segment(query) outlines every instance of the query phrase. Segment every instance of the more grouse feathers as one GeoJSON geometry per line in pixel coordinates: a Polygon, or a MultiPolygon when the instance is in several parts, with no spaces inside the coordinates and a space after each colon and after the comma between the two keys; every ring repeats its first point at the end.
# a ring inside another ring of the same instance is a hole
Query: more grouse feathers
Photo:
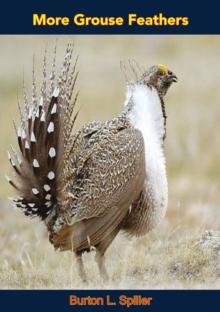
{"type": "MultiPolygon", "coordinates": [[[[78,114],[74,108],[79,94],[74,92],[78,73],[76,69],[77,58],[73,57],[73,46],[68,44],[63,64],[57,77],[56,74],[56,49],[49,77],[45,53],[43,67],[43,75],[41,93],[37,95],[33,69],[32,97],[29,101],[24,90],[24,108],[21,114],[21,124],[17,131],[19,151],[18,155],[13,149],[8,155],[16,176],[8,181],[17,191],[18,195],[14,200],[15,204],[28,216],[37,216],[44,220],[49,232],[49,238],[54,247],[63,250],[72,250],[77,256],[81,277],[85,279],[81,255],[85,251],[96,249],[96,258],[102,275],[107,276],[104,264],[104,252],[121,229],[132,235],[143,235],[157,225],[164,216],[167,205],[167,184],[164,152],[165,126],[166,116],[163,98],[172,82],[177,80],[176,76],[163,65],[152,66],[147,71],[142,69],[135,63],[128,64],[135,79],[127,84],[127,94],[124,108],[120,114],[111,120],[104,122],[94,121],[84,126],[77,131],[72,131],[78,114]]],[[[128,68],[124,67],[125,73],[128,68]]]]}

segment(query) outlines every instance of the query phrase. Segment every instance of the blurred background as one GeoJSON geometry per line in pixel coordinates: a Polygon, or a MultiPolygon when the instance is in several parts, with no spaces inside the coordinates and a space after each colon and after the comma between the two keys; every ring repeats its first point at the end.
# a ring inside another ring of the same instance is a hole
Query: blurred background
{"type": "MultiPolygon", "coordinates": [[[[35,287],[22,270],[17,268],[27,267],[34,268],[40,258],[45,257],[45,262],[49,262],[48,257],[53,257],[50,267],[62,270],[58,263],[72,263],[67,256],[55,255],[47,240],[47,235],[43,225],[39,224],[36,220],[29,221],[21,213],[14,211],[8,199],[14,193],[3,176],[10,173],[6,151],[11,143],[15,145],[15,133],[12,120],[18,121],[17,99],[22,97],[23,75],[27,90],[31,90],[33,55],[35,56],[36,74],[39,82],[41,78],[42,63],[45,47],[48,51],[49,60],[57,40],[58,69],[65,52],[65,46],[70,41],[75,43],[75,52],[80,55],[79,62],[80,75],[78,82],[78,87],[80,91],[79,103],[82,107],[77,127],[91,120],[103,120],[110,119],[121,110],[125,97],[125,86],[123,74],[120,69],[120,60],[132,58],[146,67],[160,63],[166,64],[177,76],[179,81],[170,88],[165,100],[168,118],[167,126],[166,152],[169,187],[169,205],[167,215],[159,230],[161,236],[172,235],[180,230],[188,235],[193,231],[202,231],[206,229],[220,229],[220,79],[220,36],[162,36],[5,36],[0,37],[0,175],[0,273],[3,277],[0,281],[0,287],[35,287]],[[42,251],[37,254],[36,249],[42,251]]],[[[81,285],[75,282],[58,284],[55,276],[51,285],[51,276],[46,279],[49,267],[45,266],[35,275],[36,279],[42,277],[37,287],[60,287],[81,285]]],[[[116,274],[112,263],[112,275],[116,274]]],[[[151,238],[156,239],[156,231],[151,238]]],[[[122,241],[124,237],[118,238],[122,241]]]]}

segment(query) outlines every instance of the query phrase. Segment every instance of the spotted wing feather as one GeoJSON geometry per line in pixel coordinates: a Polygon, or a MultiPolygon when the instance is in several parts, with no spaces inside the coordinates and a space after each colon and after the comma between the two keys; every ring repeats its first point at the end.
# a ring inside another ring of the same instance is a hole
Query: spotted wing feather
{"type": "MultiPolygon", "coordinates": [[[[120,228],[121,224],[129,212],[129,208],[133,200],[137,198],[141,191],[143,184],[145,173],[144,150],[144,144],[142,134],[137,129],[124,129],[115,133],[112,131],[98,131],[95,135],[99,136],[99,140],[88,149],[84,149],[83,153],[85,162],[76,175],[69,190],[72,194],[70,202],[64,211],[65,216],[65,220],[68,220],[68,224],[64,224],[56,235],[52,235],[52,239],[54,246],[63,249],[71,249],[71,246],[77,250],[83,250],[88,249],[90,242],[94,247],[102,243],[105,238],[111,239],[120,228]]],[[[59,220],[58,218],[54,226],[55,231],[59,220]]]]}

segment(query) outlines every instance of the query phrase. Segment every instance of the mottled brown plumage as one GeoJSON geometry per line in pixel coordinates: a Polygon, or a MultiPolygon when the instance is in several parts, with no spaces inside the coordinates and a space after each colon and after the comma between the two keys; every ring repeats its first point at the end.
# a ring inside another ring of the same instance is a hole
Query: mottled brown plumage
{"type": "MultiPolygon", "coordinates": [[[[33,77],[32,98],[28,99],[24,89],[24,109],[21,115],[21,126],[18,130],[18,144],[20,151],[19,155],[15,152],[9,153],[9,158],[14,170],[14,178],[9,180],[12,186],[16,188],[18,195],[14,200],[17,207],[21,208],[26,215],[40,217],[45,223],[48,229],[51,243],[60,250],[73,250],[77,256],[80,272],[85,279],[81,255],[85,251],[89,251],[95,248],[97,252],[96,258],[101,274],[107,276],[104,264],[104,253],[118,232],[122,229],[133,235],[140,235],[146,233],[158,223],[164,213],[156,210],[166,207],[166,186],[164,195],[160,198],[156,192],[157,185],[153,181],[156,170],[147,162],[146,151],[146,140],[143,120],[140,124],[136,108],[142,100],[142,92],[147,99],[148,93],[159,107],[156,112],[159,117],[159,127],[155,130],[158,135],[159,149],[163,155],[163,142],[165,135],[165,109],[162,99],[175,76],[164,67],[152,67],[138,75],[134,64],[130,66],[137,77],[134,82],[129,84],[129,95],[124,109],[118,116],[109,121],[103,122],[91,122],[74,133],[73,129],[77,114],[74,109],[78,94],[74,94],[77,77],[76,65],[77,59],[72,65],[73,47],[68,45],[63,65],[57,78],[55,69],[56,59],[56,50],[55,50],[50,77],[47,77],[46,52],[44,57],[41,93],[37,96],[35,79],[33,77]]],[[[164,167],[162,163],[163,180],[166,182],[164,167]]]]}

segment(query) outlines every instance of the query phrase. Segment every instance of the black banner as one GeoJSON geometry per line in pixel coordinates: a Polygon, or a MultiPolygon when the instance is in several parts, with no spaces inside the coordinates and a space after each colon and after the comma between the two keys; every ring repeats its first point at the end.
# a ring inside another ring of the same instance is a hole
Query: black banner
{"type": "Polygon", "coordinates": [[[22,1],[6,2],[2,3],[0,25],[0,33],[3,34],[216,34],[220,33],[219,14],[219,9],[220,5],[218,1],[201,2],[195,1],[178,1],[168,0],[164,1],[156,0],[152,1],[142,0],[129,1],[131,0],[109,1],[94,0],[60,1],[49,1],[37,0],[28,1],[20,0],[22,1]]]}
{"type": "Polygon", "coordinates": [[[180,311],[219,311],[219,302],[220,296],[218,291],[171,291],[167,290],[163,291],[153,290],[71,290],[65,291],[57,290],[35,291],[32,290],[28,291],[1,291],[0,296],[1,310],[4,311],[33,311],[31,312],[48,310],[53,312],[70,311],[123,311],[127,310],[138,311],[167,311],[171,312],[180,311]]]}

